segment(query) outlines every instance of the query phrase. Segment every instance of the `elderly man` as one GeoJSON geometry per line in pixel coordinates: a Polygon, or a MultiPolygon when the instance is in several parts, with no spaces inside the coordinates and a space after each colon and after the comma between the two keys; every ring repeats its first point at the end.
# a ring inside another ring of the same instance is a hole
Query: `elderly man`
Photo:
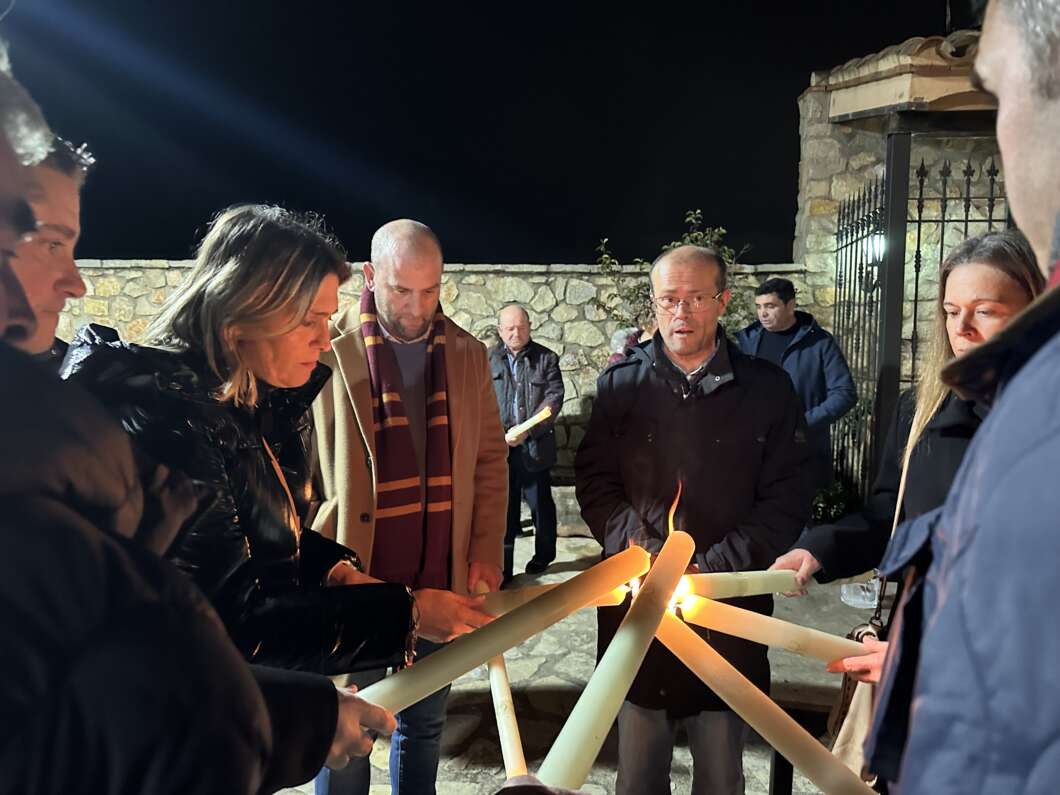
{"type": "Polygon", "coordinates": [[[557,354],[531,339],[531,324],[528,312],[519,304],[509,304],[499,312],[497,327],[500,343],[490,353],[491,370],[501,418],[509,447],[508,462],[509,473],[507,527],[504,542],[504,582],[510,581],[513,576],[515,539],[520,533],[522,495],[526,496],[535,528],[535,553],[524,570],[529,574],[542,574],[554,560],[556,553],[557,512],[551,491],[551,468],[557,459],[554,423],[563,403],[564,387],[557,354]],[[537,414],[547,406],[551,411],[551,417],[528,431],[512,434],[511,429],[537,414]]]}
{"type": "MultiPolygon", "coordinates": [[[[358,305],[351,306],[333,322],[332,352],[321,357],[335,373],[314,407],[323,502],[313,526],[356,551],[374,579],[403,583],[413,591],[420,616],[419,657],[492,619],[468,593],[482,587],[495,591],[500,586],[504,514],[507,501],[506,450],[484,346],[442,314],[439,303],[443,265],[441,245],[427,226],[408,219],[386,223],[372,236],[371,261],[364,265],[365,287],[358,305]]],[[[395,793],[434,793],[448,687],[398,715],[398,728],[391,745],[391,782],[395,793]]],[[[355,760],[349,771],[318,783],[318,791],[368,793],[368,760],[355,760]]],[[[384,677],[385,670],[356,675],[360,686],[384,677]]]]}
{"type": "MultiPolygon", "coordinates": [[[[810,497],[806,482],[806,427],[802,407],[787,375],[773,364],[745,355],[727,339],[718,322],[729,299],[725,262],[714,249],[683,245],[663,255],[652,265],[651,284],[659,327],[652,339],[631,348],[628,358],[609,367],[600,377],[587,432],[576,458],[576,491],[584,519],[608,557],[634,543],[657,553],[667,534],[667,512],[680,481],[685,484],[675,527],[691,532],[696,542],[695,564],[704,572],[764,569],[796,539],[809,513],[810,497]]],[[[731,793],[743,790],[742,752],[748,727],[667,650],[654,642],[619,713],[618,794],[651,795],[670,792],[669,770],[677,724],[685,726],[694,762],[692,793],[731,793]]],[[[769,667],[765,647],[713,632],[710,642],[761,689],[769,690],[769,667]]],[[[599,609],[599,650],[605,649],[628,607],[599,609]]],[[[770,595],[733,599],[734,604],[766,614],[773,609],[770,595]]]]}
{"type": "MultiPolygon", "coordinates": [[[[1060,758],[1055,749],[1060,730],[1060,697],[1055,660],[1060,658],[1060,634],[1048,629],[1060,598],[1060,581],[1057,577],[1060,452],[1060,272],[1060,65],[1060,3],[1029,0],[990,0],[975,67],[977,81],[998,99],[997,131],[1011,210],[1033,247],[1051,288],[995,337],[946,366],[942,379],[962,397],[994,405],[966,454],[943,507],[899,527],[879,569],[887,575],[903,577],[907,583],[892,630],[878,695],[874,729],[866,752],[869,768],[909,793],[966,793],[1053,792],[1060,777],[1060,758]]],[[[862,657],[843,661],[855,671],[867,663],[862,657]]]]}

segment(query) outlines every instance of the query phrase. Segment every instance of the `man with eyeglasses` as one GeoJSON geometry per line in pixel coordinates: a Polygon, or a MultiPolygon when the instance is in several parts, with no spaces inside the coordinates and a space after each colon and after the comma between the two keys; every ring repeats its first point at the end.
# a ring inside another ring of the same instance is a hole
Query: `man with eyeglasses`
{"type": "MultiPolygon", "coordinates": [[[[714,249],[682,245],[655,260],[650,277],[658,329],[653,338],[630,349],[630,355],[602,373],[587,432],[576,458],[576,490],[583,517],[609,557],[634,543],[658,553],[668,532],[667,514],[680,482],[684,487],[673,527],[689,532],[696,541],[695,567],[704,572],[764,569],[795,541],[809,514],[806,425],[801,403],[786,372],[773,364],[746,355],[726,337],[718,322],[729,300],[726,263],[714,249]]],[[[745,724],[665,649],[654,642],[618,716],[619,747],[616,792],[620,795],[670,793],[669,771],[676,730],[683,723],[694,762],[692,794],[743,792],[742,753],[748,730],[745,724]]],[[[696,630],[758,687],[769,691],[769,665],[764,647],[724,635],[696,630]]],[[[598,610],[599,651],[607,647],[629,605],[598,610]]],[[[773,610],[770,595],[731,599],[732,603],[767,615],[773,610]]]]}

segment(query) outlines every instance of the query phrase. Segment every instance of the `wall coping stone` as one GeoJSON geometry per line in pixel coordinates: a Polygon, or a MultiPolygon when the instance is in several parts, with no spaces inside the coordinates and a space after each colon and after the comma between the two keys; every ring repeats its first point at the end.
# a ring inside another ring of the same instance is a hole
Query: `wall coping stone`
{"type": "MultiPolygon", "coordinates": [[[[527,264],[447,263],[444,270],[449,273],[560,274],[601,275],[597,264],[557,264],[553,263],[527,264]]],[[[77,259],[78,268],[87,271],[109,269],[189,269],[194,264],[193,260],[129,259],[77,259]]],[[[800,273],[806,270],[804,263],[781,263],[777,264],[736,264],[730,268],[730,273],[740,274],[777,273],[800,273]]],[[[644,273],[641,268],[631,265],[623,265],[621,273],[634,275],[644,273]]]]}

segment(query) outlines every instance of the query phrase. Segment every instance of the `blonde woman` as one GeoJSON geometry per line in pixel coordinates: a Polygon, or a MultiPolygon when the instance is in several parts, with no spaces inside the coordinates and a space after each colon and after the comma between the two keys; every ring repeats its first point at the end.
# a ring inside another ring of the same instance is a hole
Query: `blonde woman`
{"type": "Polygon", "coordinates": [[[329,347],[328,320],[338,307],[338,288],[351,275],[342,250],[317,219],[270,206],[246,205],[223,210],[214,220],[197,251],[196,261],[184,284],[171,295],[146,333],[147,346],[122,343],[113,329],[92,325],[82,330],[72,344],[62,374],[98,395],[150,457],[190,475],[204,495],[199,510],[183,529],[167,555],[198,584],[219,613],[235,643],[249,661],[332,674],[402,662],[410,642],[412,601],[405,587],[380,584],[344,586],[362,581],[354,552],[305,528],[312,496],[308,450],[310,405],[331,373],[317,358],[329,347]]]}
{"type": "Polygon", "coordinates": [[[942,504],[974,432],[984,419],[986,408],[962,400],[941,382],[940,374],[946,363],[991,338],[1044,289],[1044,281],[1028,242],[1019,231],[992,232],[968,239],[956,247],[941,265],[935,323],[927,361],[921,366],[917,386],[902,394],[885,438],[878,476],[863,513],[847,517],[834,525],[820,525],[805,532],[794,549],[778,558],[772,567],[796,570],[799,585],[805,585],[811,576],[822,583],[872,570],[879,564],[889,539],[897,503],[902,464],[908,459],[909,472],[902,507],[902,520],[912,519],[942,504]]]}
{"type": "Polygon", "coordinates": [[[885,780],[896,781],[908,731],[910,710],[922,628],[923,604],[922,578],[931,560],[931,539],[910,539],[899,529],[891,549],[887,549],[898,498],[902,467],[908,467],[900,517],[907,521],[943,505],[972,438],[985,417],[988,407],[964,400],[943,384],[940,375],[945,364],[989,340],[1045,289],[1044,280],[1028,242],[1019,231],[987,233],[964,241],[951,252],[941,267],[935,329],[928,360],[915,389],[903,393],[885,441],[880,470],[864,514],[846,518],[836,525],[815,527],[805,532],[794,549],[777,559],[772,568],[794,569],[802,585],[813,575],[821,582],[854,575],[878,566],[883,558],[904,560],[903,588],[884,641],[867,640],[868,654],[829,663],[828,671],[849,673],[861,681],[881,683],[876,701],[872,744],[865,750],[869,769],[885,780]],[[889,642],[898,651],[889,656],[889,642]]]}

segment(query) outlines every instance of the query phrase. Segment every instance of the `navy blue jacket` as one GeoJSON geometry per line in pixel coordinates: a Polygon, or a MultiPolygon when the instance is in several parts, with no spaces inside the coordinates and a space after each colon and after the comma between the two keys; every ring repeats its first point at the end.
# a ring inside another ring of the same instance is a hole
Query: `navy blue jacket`
{"type": "Polygon", "coordinates": [[[947,366],[942,377],[962,397],[994,405],[973,439],[943,507],[899,527],[880,569],[895,574],[911,563],[925,575],[908,589],[891,635],[891,643],[878,698],[876,726],[868,748],[871,769],[889,777],[897,776],[903,793],[1056,793],[1060,775],[1060,665],[1060,636],[1056,624],[1060,579],[1055,573],[1060,555],[1060,290],[1054,289],[1043,296],[993,339],[947,366]],[[911,718],[907,738],[891,734],[903,708],[911,718]],[[903,692],[902,682],[912,682],[911,695],[903,692]]]}
{"type": "MultiPolygon", "coordinates": [[[[832,480],[830,426],[853,408],[857,400],[856,388],[844,356],[832,335],[823,329],[809,313],[798,311],[796,315],[800,326],[782,357],[781,365],[789,375],[804,406],[809,433],[811,482],[815,489],[825,488],[832,480]]],[[[756,357],[765,331],[758,320],[736,335],[736,340],[743,352],[756,357]]]]}

